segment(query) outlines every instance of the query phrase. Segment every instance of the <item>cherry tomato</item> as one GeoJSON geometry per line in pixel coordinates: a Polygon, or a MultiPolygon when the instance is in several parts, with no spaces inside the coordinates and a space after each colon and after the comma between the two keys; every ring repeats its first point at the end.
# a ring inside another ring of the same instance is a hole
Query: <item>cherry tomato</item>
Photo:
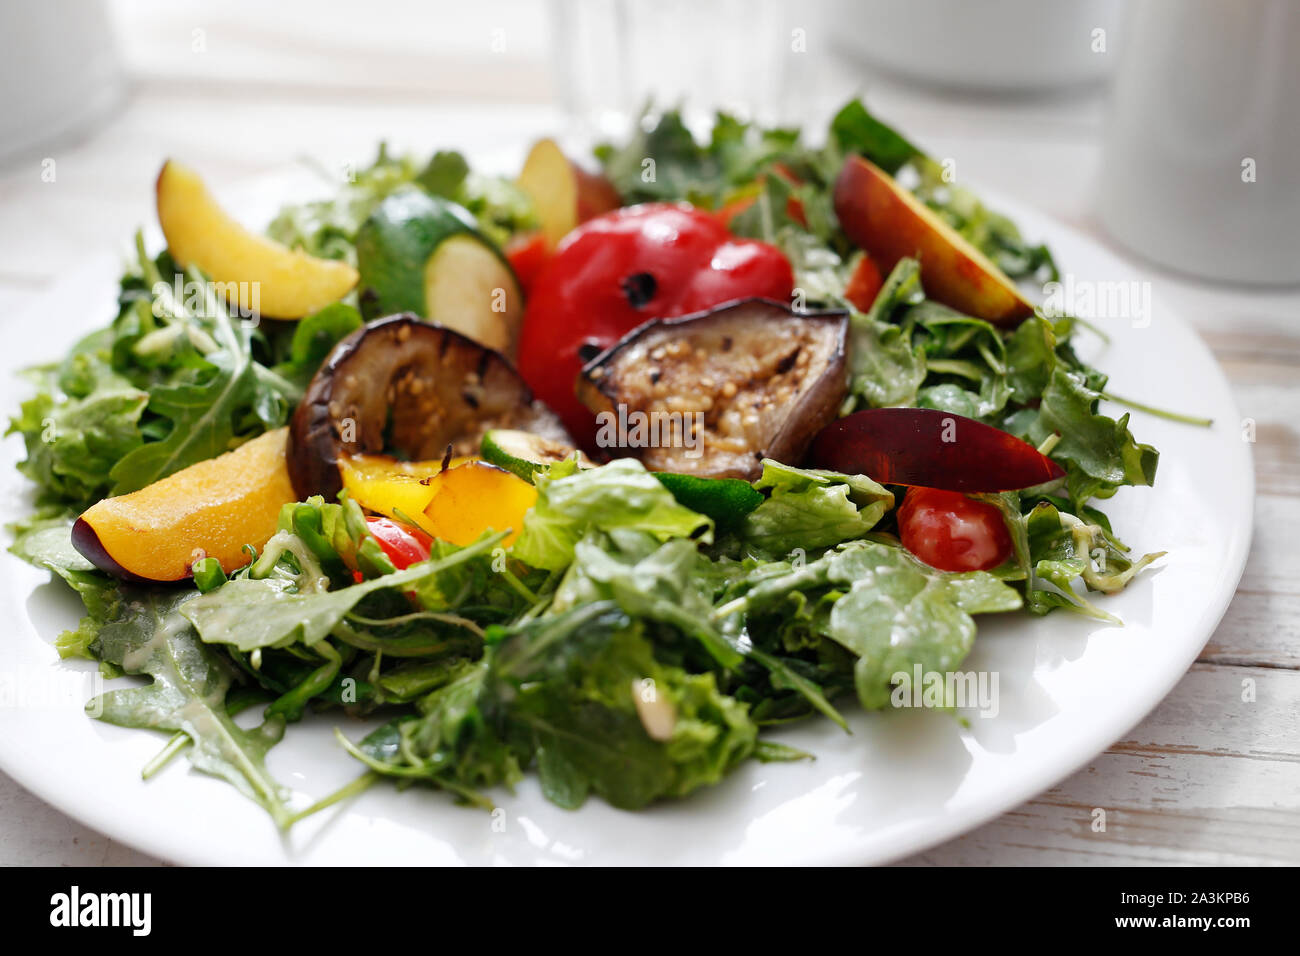
{"type": "Polygon", "coordinates": [[[430,536],[418,528],[380,516],[368,516],[366,520],[370,531],[385,554],[397,570],[402,570],[412,565],[429,559],[432,540],[430,536]]]}
{"type": "Polygon", "coordinates": [[[916,487],[909,489],[897,516],[903,545],[918,558],[939,570],[957,572],[992,569],[1005,562],[1012,554],[1012,543],[1001,513],[995,506],[969,498],[961,493],[916,487]]]}
{"type": "Polygon", "coordinates": [[[871,308],[883,284],[883,280],[879,269],[870,257],[863,255],[851,276],[845,288],[845,298],[860,311],[865,312],[871,308]]]}

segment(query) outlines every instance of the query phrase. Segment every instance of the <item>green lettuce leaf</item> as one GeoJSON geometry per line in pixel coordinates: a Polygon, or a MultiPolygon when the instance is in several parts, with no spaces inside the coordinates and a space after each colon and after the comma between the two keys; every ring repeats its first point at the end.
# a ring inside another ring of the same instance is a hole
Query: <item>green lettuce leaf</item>
{"type": "Polygon", "coordinates": [[[185,605],[182,613],[206,643],[227,644],[242,652],[301,644],[310,648],[327,637],[362,599],[377,591],[411,588],[453,566],[490,551],[504,537],[504,533],[485,538],[446,557],[415,564],[408,568],[335,590],[318,590],[322,572],[318,564],[314,567],[304,548],[295,546],[282,531],[269,543],[261,561],[291,548],[301,572],[295,575],[269,574],[264,577],[245,576],[233,578],[219,588],[196,597],[185,605]]]}
{"type": "Polygon", "coordinates": [[[511,549],[514,557],[535,568],[562,569],[573,560],[576,543],[590,530],[609,531],[626,528],[641,530],[661,540],[677,537],[692,538],[706,543],[712,539],[713,521],[682,506],[658,480],[633,459],[620,459],[598,468],[578,470],[576,462],[568,461],[555,466],[539,481],[537,502],[524,519],[523,530],[511,549]]]}
{"type": "Polygon", "coordinates": [[[108,335],[99,332],[80,343],[60,366],[36,370],[32,374],[39,390],[35,396],[21,404],[19,416],[12,418],[6,434],[21,434],[28,456],[17,468],[39,486],[41,500],[64,504],[79,510],[107,495],[111,485],[109,474],[114,466],[141,446],[144,439],[139,425],[150,396],[114,371],[109,362],[108,335]]]}
{"type": "Polygon", "coordinates": [[[893,674],[908,673],[919,663],[924,671],[952,672],[968,654],[976,630],[971,615],[1015,610],[1023,606],[1020,594],[988,572],[947,573],[926,566],[897,545],[868,540],[852,541],[807,564],[778,566],[742,594],[718,608],[717,614],[745,614],[750,621],[761,621],[763,612],[777,611],[781,617],[817,602],[819,613],[802,615],[807,628],[837,643],[854,655],[853,682],[862,705],[870,710],[884,707],[889,701],[893,674]]]}
{"type": "Polygon", "coordinates": [[[740,530],[740,537],[745,547],[755,553],[771,556],[787,554],[796,549],[812,550],[827,547],[864,535],[893,507],[893,494],[866,476],[852,476],[818,470],[801,469],[764,459],[762,476],[753,484],[756,489],[769,492],[768,498],[747,516],[740,530]]]}
{"type": "Polygon", "coordinates": [[[911,342],[911,329],[892,323],[891,318],[896,309],[918,302],[922,296],[919,265],[916,259],[904,258],[899,261],[886,278],[869,311],[864,313],[853,310],[850,315],[850,345],[849,354],[850,394],[843,410],[845,414],[859,407],[909,406],[915,403],[917,392],[927,374],[924,353],[911,342]]]}
{"type": "MultiPolygon", "coordinates": [[[[502,645],[503,668],[519,684],[511,715],[533,731],[544,793],[562,806],[576,807],[593,791],[618,808],[635,809],[661,797],[678,797],[718,780],[754,752],[758,733],[744,705],[719,692],[712,673],[694,674],[657,662],[639,626],[624,617],[606,615],[598,620],[584,620],[578,650],[552,644],[540,655],[529,646],[534,634],[520,631],[502,645]],[[651,737],[642,713],[652,707],[671,728],[665,740],[651,737]],[[529,654],[530,667],[523,672],[512,663],[529,654]]],[[[554,643],[554,635],[539,629],[541,638],[554,643]]]]}

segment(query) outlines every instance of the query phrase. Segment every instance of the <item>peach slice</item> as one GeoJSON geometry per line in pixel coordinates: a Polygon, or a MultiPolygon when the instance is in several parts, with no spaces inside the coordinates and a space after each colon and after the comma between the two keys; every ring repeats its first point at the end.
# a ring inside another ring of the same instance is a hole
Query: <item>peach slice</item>
{"type": "Polygon", "coordinates": [[[102,500],[85,511],[72,528],[72,541],[77,550],[101,570],[129,581],[176,582],[190,576],[192,564],[203,557],[215,557],[227,573],[248,563],[247,544],[260,549],[276,531],[281,505],[296,501],[286,466],[287,428],[281,428],[251,440],[231,452],[195,464],[132,493],[102,500]]]}
{"type": "Polygon", "coordinates": [[[359,273],[350,265],[340,261],[318,259],[247,230],[221,209],[198,175],[190,168],[169,160],[163,165],[156,184],[157,215],[171,255],[183,267],[193,265],[227,290],[226,299],[237,300],[241,309],[273,318],[298,319],[340,299],[356,285],[359,273]]]}
{"type": "Polygon", "coordinates": [[[915,196],[878,167],[859,156],[848,157],[834,187],[834,209],[842,227],[852,241],[866,252],[885,275],[903,257],[914,256],[920,259],[922,283],[929,296],[961,312],[1002,325],[1013,325],[1034,313],[1034,306],[996,265],[915,196]]]}
{"type": "Polygon", "coordinates": [[[541,139],[531,148],[516,183],[531,199],[549,249],[553,250],[562,238],[580,223],[621,206],[621,198],[611,183],[602,175],[590,173],[569,160],[553,139],[541,139]]]}

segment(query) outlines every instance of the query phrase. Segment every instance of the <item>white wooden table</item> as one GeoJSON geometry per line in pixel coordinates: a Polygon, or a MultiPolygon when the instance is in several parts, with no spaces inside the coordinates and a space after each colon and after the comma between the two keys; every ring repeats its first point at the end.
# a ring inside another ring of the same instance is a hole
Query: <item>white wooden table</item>
{"type": "MultiPolygon", "coordinates": [[[[0,169],[0,321],[82,256],[124,246],[134,228],[151,215],[151,183],[164,156],[184,157],[219,188],[309,154],[328,164],[368,161],[379,138],[416,151],[445,146],[485,149],[543,134],[556,127],[541,11],[518,0],[462,10],[438,7],[435,27],[411,0],[372,0],[373,23],[323,15],[316,3],[176,5],[151,0],[121,5],[123,48],[134,85],[124,109],[90,138],[56,150],[58,181],[42,183],[40,157],[0,169]],[[490,30],[509,23],[508,55],[487,56],[490,30]],[[204,30],[204,52],[193,51],[193,30],[204,30]],[[409,18],[422,15],[421,30],[403,28],[409,18]]],[[[1199,284],[1150,267],[1155,295],[1199,329],[1224,366],[1243,415],[1256,421],[1257,502],[1254,546],[1241,586],[1221,626],[1184,679],[1147,719],[1072,778],[972,833],[904,861],[916,865],[985,864],[1300,863],[1300,548],[1300,427],[1300,293],[1253,291],[1199,284]],[[1091,832],[1092,810],[1107,809],[1106,833],[1091,832]],[[1254,680],[1255,700],[1242,700],[1245,679],[1254,680]]],[[[943,99],[902,89],[819,51],[825,33],[809,31],[809,99],[824,106],[870,84],[869,102],[937,156],[957,158],[962,178],[1023,199],[1094,235],[1090,196],[1103,108],[1095,93],[1045,101],[1001,102],[943,99]]],[[[147,864],[159,862],[84,828],[0,776],[0,864],[147,864]]]]}

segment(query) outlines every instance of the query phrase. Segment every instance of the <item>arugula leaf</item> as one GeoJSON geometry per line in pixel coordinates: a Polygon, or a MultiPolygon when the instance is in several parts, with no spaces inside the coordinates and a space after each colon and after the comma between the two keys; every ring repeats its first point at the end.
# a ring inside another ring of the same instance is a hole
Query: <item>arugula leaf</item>
{"type": "Polygon", "coordinates": [[[1062,510],[1053,501],[1041,500],[1023,518],[1031,574],[1026,589],[1026,606],[1032,613],[1043,614],[1060,606],[1114,624],[1119,619],[1099,609],[1076,591],[1072,583],[1080,578],[1088,589],[1110,594],[1120,591],[1142,570],[1165,554],[1160,552],[1146,554],[1135,560],[1124,545],[1100,523],[1086,520],[1062,510]]]}
{"type": "MultiPolygon", "coordinates": [[[[376,773],[401,779],[422,781],[452,792],[465,801],[488,810],[494,803],[479,792],[480,788],[500,784],[512,786],[522,778],[521,759],[514,746],[497,733],[492,713],[496,705],[490,691],[489,660],[457,662],[451,679],[418,701],[419,716],[400,717],[372,733],[357,746],[335,731],[344,748],[376,773]]],[[[522,756],[525,762],[530,755],[526,750],[522,756]]]]}
{"type": "Polygon", "coordinates": [[[602,143],[595,151],[604,168],[604,173],[621,195],[625,204],[640,202],[687,198],[693,195],[713,195],[720,173],[717,159],[696,142],[677,111],[666,111],[655,116],[646,109],[627,142],[620,147],[602,143]]]}
{"type": "Polygon", "coordinates": [[[749,586],[745,593],[718,608],[715,615],[743,613],[749,622],[762,621],[763,611],[811,605],[813,598],[825,598],[829,613],[802,614],[805,624],[817,634],[831,639],[856,656],[852,674],[859,699],[864,708],[875,709],[888,704],[892,676],[921,664],[924,670],[946,672],[955,668],[968,652],[976,630],[970,615],[1015,610],[1022,606],[1021,595],[988,572],[946,573],[924,565],[899,546],[870,540],[855,540],[801,566],[777,565],[773,574],[749,586]]]}
{"type": "MultiPolygon", "coordinates": [[[[218,350],[206,356],[207,373],[199,380],[183,380],[155,386],[150,392],[148,406],[150,413],[170,421],[170,429],[163,439],[139,446],[126,455],[112,468],[113,494],[117,495],[136,490],[199,461],[209,459],[231,449],[236,442],[235,417],[239,409],[255,401],[258,388],[247,327],[235,323],[210,293],[207,297],[207,313],[212,319],[218,350]]],[[[192,270],[187,275],[189,280],[205,288],[203,277],[192,270]]]]}
{"type": "Polygon", "coordinates": [[[592,532],[575,546],[574,560],[553,597],[552,611],[563,611],[583,604],[612,600],[631,617],[668,624],[699,641],[720,666],[737,667],[744,658],[709,621],[712,608],[709,562],[690,539],[676,538],[660,543],[653,535],[618,528],[607,536],[592,532]]]}
{"type": "Polygon", "coordinates": [[[1051,322],[1040,316],[1033,316],[1023,321],[1007,338],[1005,344],[1007,375],[1007,384],[1010,390],[1010,401],[1020,405],[1027,405],[1038,400],[1046,388],[1056,365],[1055,347],[1057,338],[1051,322]]]}
{"type": "MultiPolygon", "coordinates": [[[[753,753],[758,734],[743,705],[719,692],[712,673],[690,675],[679,668],[660,665],[638,627],[605,617],[606,628],[593,638],[591,625],[584,632],[581,654],[560,655],[539,672],[535,667],[527,684],[521,684],[512,713],[532,730],[537,743],[538,765],[545,794],[561,806],[576,807],[591,790],[619,808],[635,809],[663,796],[682,796],[703,785],[717,782],[727,771],[753,753]],[[665,711],[673,728],[665,741],[651,738],[639,713],[638,696],[642,704],[665,711]]],[[[521,634],[512,641],[528,640],[521,634]]]]}
{"type": "Polygon", "coordinates": [[[917,156],[922,155],[920,150],[895,130],[871,115],[860,100],[855,99],[844,105],[832,120],[830,128],[832,139],[842,152],[858,152],[891,175],[917,156]]]}
{"type": "Polygon", "coordinates": [[[753,181],[766,166],[785,157],[797,148],[801,136],[799,128],[780,128],[762,129],[724,112],[720,112],[716,115],[707,151],[717,160],[722,178],[729,183],[743,183],[753,181]]]}
{"type": "Polygon", "coordinates": [[[1110,497],[1121,485],[1151,485],[1154,481],[1159,454],[1151,445],[1137,443],[1127,426],[1129,418],[1127,412],[1117,421],[1097,412],[1100,394],[1088,387],[1084,373],[1057,366],[1042,394],[1038,413],[1024,430],[1023,438],[1038,446],[1050,436],[1059,435],[1060,439],[1052,451],[1052,457],[1065,465],[1068,473],[1067,483],[1071,499],[1080,506],[1092,497],[1110,497]]]}
{"type": "Polygon", "coordinates": [[[236,674],[229,663],[200,641],[180,611],[196,592],[145,588],[113,581],[96,571],[70,544],[70,522],[65,518],[44,518],[19,529],[12,551],[19,557],[59,574],[81,597],[88,613],[76,630],[61,635],[57,646],[62,657],[78,656],[98,660],[108,676],[137,675],[153,678],[148,685],[109,691],[87,705],[89,713],[116,725],[183,733],[193,744],[187,755],[197,769],[225,779],[268,810],[279,826],[287,825],[289,818],[278,787],[265,768],[266,753],[283,734],[283,721],[272,717],[252,731],[238,727],[230,718],[225,701],[236,674]]]}
{"type": "Polygon", "coordinates": [[[233,679],[233,670],[199,640],[179,612],[194,595],[184,592],[133,591],[125,589],[116,614],[102,623],[95,641],[97,656],[125,672],[154,678],[148,686],[108,691],[89,706],[103,720],[120,726],[184,732],[194,743],[187,755],[196,768],[226,780],[267,809],[278,825],[285,826],[289,820],[280,789],[264,767],[267,751],[281,738],[285,724],[278,718],[270,718],[254,731],[237,727],[226,711],[225,700],[233,679]]]}

